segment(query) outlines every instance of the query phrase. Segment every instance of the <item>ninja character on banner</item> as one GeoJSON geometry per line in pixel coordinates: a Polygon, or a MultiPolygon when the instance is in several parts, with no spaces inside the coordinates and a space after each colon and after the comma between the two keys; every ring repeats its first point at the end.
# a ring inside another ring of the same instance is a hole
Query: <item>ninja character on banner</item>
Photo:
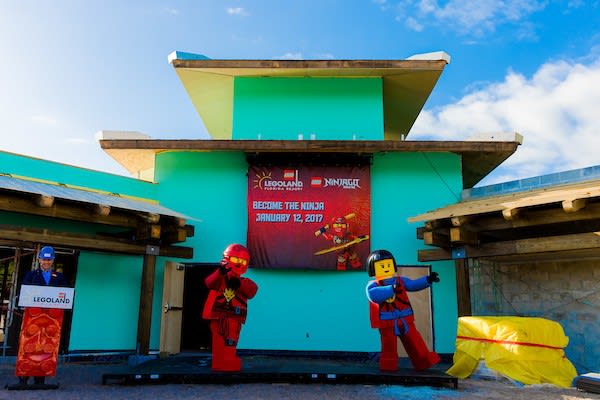
{"type": "Polygon", "coordinates": [[[358,269],[363,266],[355,250],[356,245],[361,242],[369,239],[369,235],[355,235],[350,229],[349,220],[355,217],[354,212],[344,216],[337,216],[332,218],[331,224],[327,224],[315,232],[315,236],[320,236],[329,241],[333,242],[334,246],[329,248],[318,251],[313,255],[320,255],[332,252],[337,250],[337,270],[346,270],[348,265],[353,269],[358,269]]]}
{"type": "Polygon", "coordinates": [[[435,352],[428,349],[414,323],[414,315],[407,292],[418,291],[425,289],[431,286],[433,282],[439,282],[438,272],[434,272],[415,280],[396,275],[397,267],[393,256],[388,250],[377,250],[370,253],[367,261],[369,276],[376,278],[368,283],[366,289],[370,307],[371,326],[380,330],[381,339],[380,370],[385,371],[396,371],[398,368],[397,337],[399,337],[410,359],[415,370],[422,370],[432,367],[440,361],[439,355],[435,352]]]}
{"type": "Polygon", "coordinates": [[[212,337],[212,369],[216,371],[241,371],[241,359],[235,354],[242,326],[246,322],[247,310],[247,301],[256,295],[258,288],[255,282],[242,276],[247,270],[250,259],[249,250],[240,244],[231,244],[224,250],[223,258],[219,267],[205,279],[205,284],[210,290],[203,311],[203,318],[210,321],[210,329],[212,337]]]}

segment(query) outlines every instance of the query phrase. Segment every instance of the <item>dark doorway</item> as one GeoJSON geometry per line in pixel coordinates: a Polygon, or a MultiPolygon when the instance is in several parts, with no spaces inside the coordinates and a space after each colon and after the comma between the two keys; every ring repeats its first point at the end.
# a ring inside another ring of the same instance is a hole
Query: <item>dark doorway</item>
{"type": "Polygon", "coordinates": [[[208,295],[208,290],[204,283],[205,278],[215,270],[218,266],[217,264],[197,263],[185,263],[185,269],[182,324],[181,352],[209,351],[211,348],[211,336],[208,322],[202,318],[202,311],[208,295]]]}

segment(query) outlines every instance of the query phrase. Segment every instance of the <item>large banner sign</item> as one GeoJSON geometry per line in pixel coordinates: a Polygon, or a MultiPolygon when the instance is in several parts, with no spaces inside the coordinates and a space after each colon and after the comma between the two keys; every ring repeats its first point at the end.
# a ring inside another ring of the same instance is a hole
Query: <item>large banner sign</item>
{"type": "Polygon", "coordinates": [[[258,268],[274,268],[346,270],[361,270],[369,253],[370,218],[370,166],[353,167],[349,166],[306,166],[290,168],[267,166],[250,166],[248,176],[248,242],[252,266],[258,268]]]}

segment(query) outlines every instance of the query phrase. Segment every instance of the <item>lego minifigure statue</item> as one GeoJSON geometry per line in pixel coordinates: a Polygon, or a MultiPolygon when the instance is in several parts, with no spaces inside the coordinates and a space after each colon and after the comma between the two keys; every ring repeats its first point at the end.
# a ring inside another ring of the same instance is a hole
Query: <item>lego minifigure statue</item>
{"type": "Polygon", "coordinates": [[[255,282],[242,276],[247,270],[250,259],[249,250],[240,244],[231,244],[224,250],[223,258],[219,267],[205,279],[205,284],[210,290],[203,312],[203,318],[209,320],[212,339],[212,369],[216,371],[241,371],[241,360],[237,355],[236,350],[242,326],[246,322],[247,310],[247,300],[253,298],[259,289],[255,282]]]}
{"type": "Polygon", "coordinates": [[[367,261],[369,276],[376,278],[367,284],[367,296],[370,302],[371,320],[372,327],[380,330],[381,339],[380,370],[385,371],[396,371],[398,368],[397,337],[399,337],[410,359],[415,370],[423,370],[431,367],[440,361],[438,354],[428,349],[415,325],[413,312],[407,292],[422,290],[431,286],[432,282],[439,282],[438,274],[434,272],[415,280],[396,275],[397,267],[393,256],[388,250],[377,250],[370,253],[367,261]]]}

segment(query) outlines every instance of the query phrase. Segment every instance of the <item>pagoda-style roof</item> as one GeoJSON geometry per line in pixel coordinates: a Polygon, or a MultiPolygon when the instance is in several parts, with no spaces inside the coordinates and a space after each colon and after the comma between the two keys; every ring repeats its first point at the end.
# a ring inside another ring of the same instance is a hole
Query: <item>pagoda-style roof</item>
{"type": "Polygon", "coordinates": [[[172,52],[169,59],[213,139],[231,139],[232,125],[234,86],[233,82],[235,77],[296,77],[381,78],[383,83],[384,138],[398,140],[406,137],[445,67],[451,61],[447,53],[439,52],[417,55],[401,60],[218,60],[195,54],[180,52],[172,52]]]}

